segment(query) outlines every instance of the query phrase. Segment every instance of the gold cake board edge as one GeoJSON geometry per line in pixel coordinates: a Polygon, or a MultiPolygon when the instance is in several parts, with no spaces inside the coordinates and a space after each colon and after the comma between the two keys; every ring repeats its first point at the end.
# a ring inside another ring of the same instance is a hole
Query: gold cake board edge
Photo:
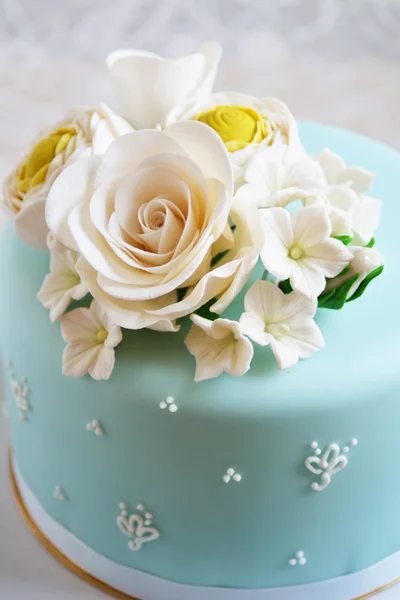
{"type": "MultiPolygon", "coordinates": [[[[13,464],[11,448],[8,453],[8,469],[12,492],[18,508],[25,522],[31,531],[48,552],[68,569],[87,583],[120,600],[140,600],[124,593],[112,587],[86,572],[73,562],[59,550],[53,544],[38,527],[31,516],[22,498],[16,479],[13,464]]],[[[373,590],[367,593],[348,600],[367,600],[391,588],[400,583],[400,576],[387,584],[373,590]]]]}

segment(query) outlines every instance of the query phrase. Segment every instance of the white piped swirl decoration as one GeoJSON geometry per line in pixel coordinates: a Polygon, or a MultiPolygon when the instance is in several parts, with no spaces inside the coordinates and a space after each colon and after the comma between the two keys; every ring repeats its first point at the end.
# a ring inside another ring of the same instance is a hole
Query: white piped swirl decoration
{"type": "Polygon", "coordinates": [[[153,517],[152,513],[146,512],[142,514],[145,509],[144,505],[139,505],[136,507],[137,511],[136,513],[129,514],[125,503],[120,503],[120,513],[116,520],[118,527],[123,534],[130,538],[128,542],[128,548],[132,551],[137,551],[141,549],[144,544],[151,542],[157,539],[160,535],[158,530],[151,526],[153,517]]]}
{"type": "MultiPolygon", "coordinates": [[[[314,481],[311,485],[311,489],[318,492],[322,491],[330,485],[333,475],[344,469],[348,464],[348,458],[349,446],[345,446],[342,451],[337,443],[330,444],[323,453],[316,442],[312,442],[311,446],[315,453],[305,459],[305,465],[308,470],[315,475],[320,476],[320,481],[314,481]]],[[[358,440],[354,437],[349,445],[354,446],[358,445],[358,440]]]]}

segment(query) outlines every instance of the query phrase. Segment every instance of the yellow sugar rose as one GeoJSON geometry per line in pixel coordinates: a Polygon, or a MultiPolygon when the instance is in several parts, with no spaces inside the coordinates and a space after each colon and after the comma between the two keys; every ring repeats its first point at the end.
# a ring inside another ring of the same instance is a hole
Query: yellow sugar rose
{"type": "Polygon", "coordinates": [[[224,142],[228,151],[233,152],[244,148],[249,144],[258,144],[267,139],[271,139],[274,127],[272,123],[253,108],[244,106],[220,105],[198,114],[196,120],[200,121],[208,125],[218,133],[224,142]]]}
{"type": "Polygon", "coordinates": [[[45,219],[45,205],[49,191],[56,178],[68,164],[87,155],[102,154],[113,140],[123,134],[132,131],[132,127],[123,119],[111,111],[106,105],[102,104],[99,108],[79,107],[69,112],[63,119],[46,132],[40,134],[32,148],[15,169],[9,174],[4,183],[4,195],[0,202],[0,206],[14,222],[16,232],[22,241],[38,249],[47,250],[46,240],[48,231],[45,219]]]}

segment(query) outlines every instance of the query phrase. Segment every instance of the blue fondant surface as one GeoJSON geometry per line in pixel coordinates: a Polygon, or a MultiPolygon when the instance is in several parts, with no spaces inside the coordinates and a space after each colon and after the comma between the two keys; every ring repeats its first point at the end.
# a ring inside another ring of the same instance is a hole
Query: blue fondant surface
{"type": "MultiPolygon", "coordinates": [[[[400,451],[400,353],[399,284],[400,154],[383,145],[347,131],[314,124],[300,124],[301,134],[308,151],[314,154],[326,146],[341,154],[349,164],[360,165],[378,174],[372,193],[386,201],[376,243],[387,264],[383,275],[374,282],[360,300],[347,304],[341,312],[319,310],[317,319],[326,340],[326,349],[289,371],[279,371],[269,349],[257,348],[250,372],[242,378],[222,377],[195,385],[194,361],[183,344],[186,327],[179,334],[162,334],[150,331],[128,332],[117,350],[116,368],[108,382],[96,382],[87,377],[77,380],[64,377],[61,372],[63,345],[59,324],[53,324],[35,296],[48,270],[48,257],[20,244],[9,226],[0,240],[0,344],[4,360],[11,360],[16,378],[26,376],[31,392],[27,421],[20,421],[5,370],[13,448],[22,475],[47,512],[84,542],[111,560],[178,582],[201,585],[257,588],[299,584],[336,577],[365,568],[400,549],[400,520],[398,516],[400,477],[395,461],[400,451]],[[343,448],[354,437],[360,443],[349,451],[349,466],[335,475],[327,489],[319,493],[310,490],[315,478],[304,466],[304,459],[311,454],[310,443],[315,440],[323,448],[336,441],[343,448]],[[132,513],[141,501],[152,513],[161,537],[136,552],[129,551],[126,538],[116,525],[120,502],[125,502],[132,513]],[[302,549],[309,560],[304,567],[288,567],[288,560],[302,549]],[[224,483],[222,477],[230,466],[243,476],[241,482],[224,483]],[[97,436],[85,428],[92,419],[100,420],[106,435],[97,436]],[[174,413],[160,409],[160,402],[172,395],[179,409],[174,413]],[[61,485],[69,500],[62,502],[53,497],[54,488],[61,485]]],[[[226,313],[226,317],[239,317],[242,295],[226,313]]]]}

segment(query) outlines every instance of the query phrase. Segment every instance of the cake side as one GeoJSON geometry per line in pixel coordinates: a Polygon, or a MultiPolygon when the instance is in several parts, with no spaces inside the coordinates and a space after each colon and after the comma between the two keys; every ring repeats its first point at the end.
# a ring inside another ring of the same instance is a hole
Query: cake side
{"type": "MultiPolygon", "coordinates": [[[[194,361],[182,346],[186,330],[171,335],[148,331],[129,332],[117,350],[118,359],[112,378],[100,384],[88,378],[73,380],[61,375],[60,362],[63,345],[58,324],[52,324],[35,296],[48,269],[48,257],[25,248],[7,231],[1,240],[0,278],[2,282],[0,335],[3,358],[13,364],[4,373],[19,384],[7,391],[13,449],[21,474],[48,513],[94,550],[115,561],[175,581],[196,585],[259,588],[306,583],[337,577],[369,566],[398,550],[397,499],[400,484],[391,467],[391,457],[396,454],[398,412],[400,336],[395,320],[399,284],[396,278],[398,254],[393,224],[400,215],[394,196],[398,188],[400,160],[398,153],[353,133],[305,123],[301,128],[308,151],[314,154],[326,145],[341,153],[350,164],[355,163],[378,173],[373,192],[386,201],[379,244],[387,260],[387,272],[360,302],[347,304],[339,317],[319,310],[317,317],[328,343],[323,351],[288,372],[277,370],[269,349],[257,348],[250,372],[235,380],[227,375],[197,384],[193,383],[194,361]],[[142,502],[152,515],[151,526],[160,535],[137,551],[129,550],[128,538],[116,523],[123,503],[130,516],[142,502]],[[335,454],[336,443],[342,468],[323,480],[314,460],[328,449],[335,454]],[[290,564],[298,551],[305,552],[306,564],[290,564]],[[28,408],[16,402],[25,392],[28,408]]],[[[227,311],[227,318],[236,318],[243,293],[227,311]]]]}

